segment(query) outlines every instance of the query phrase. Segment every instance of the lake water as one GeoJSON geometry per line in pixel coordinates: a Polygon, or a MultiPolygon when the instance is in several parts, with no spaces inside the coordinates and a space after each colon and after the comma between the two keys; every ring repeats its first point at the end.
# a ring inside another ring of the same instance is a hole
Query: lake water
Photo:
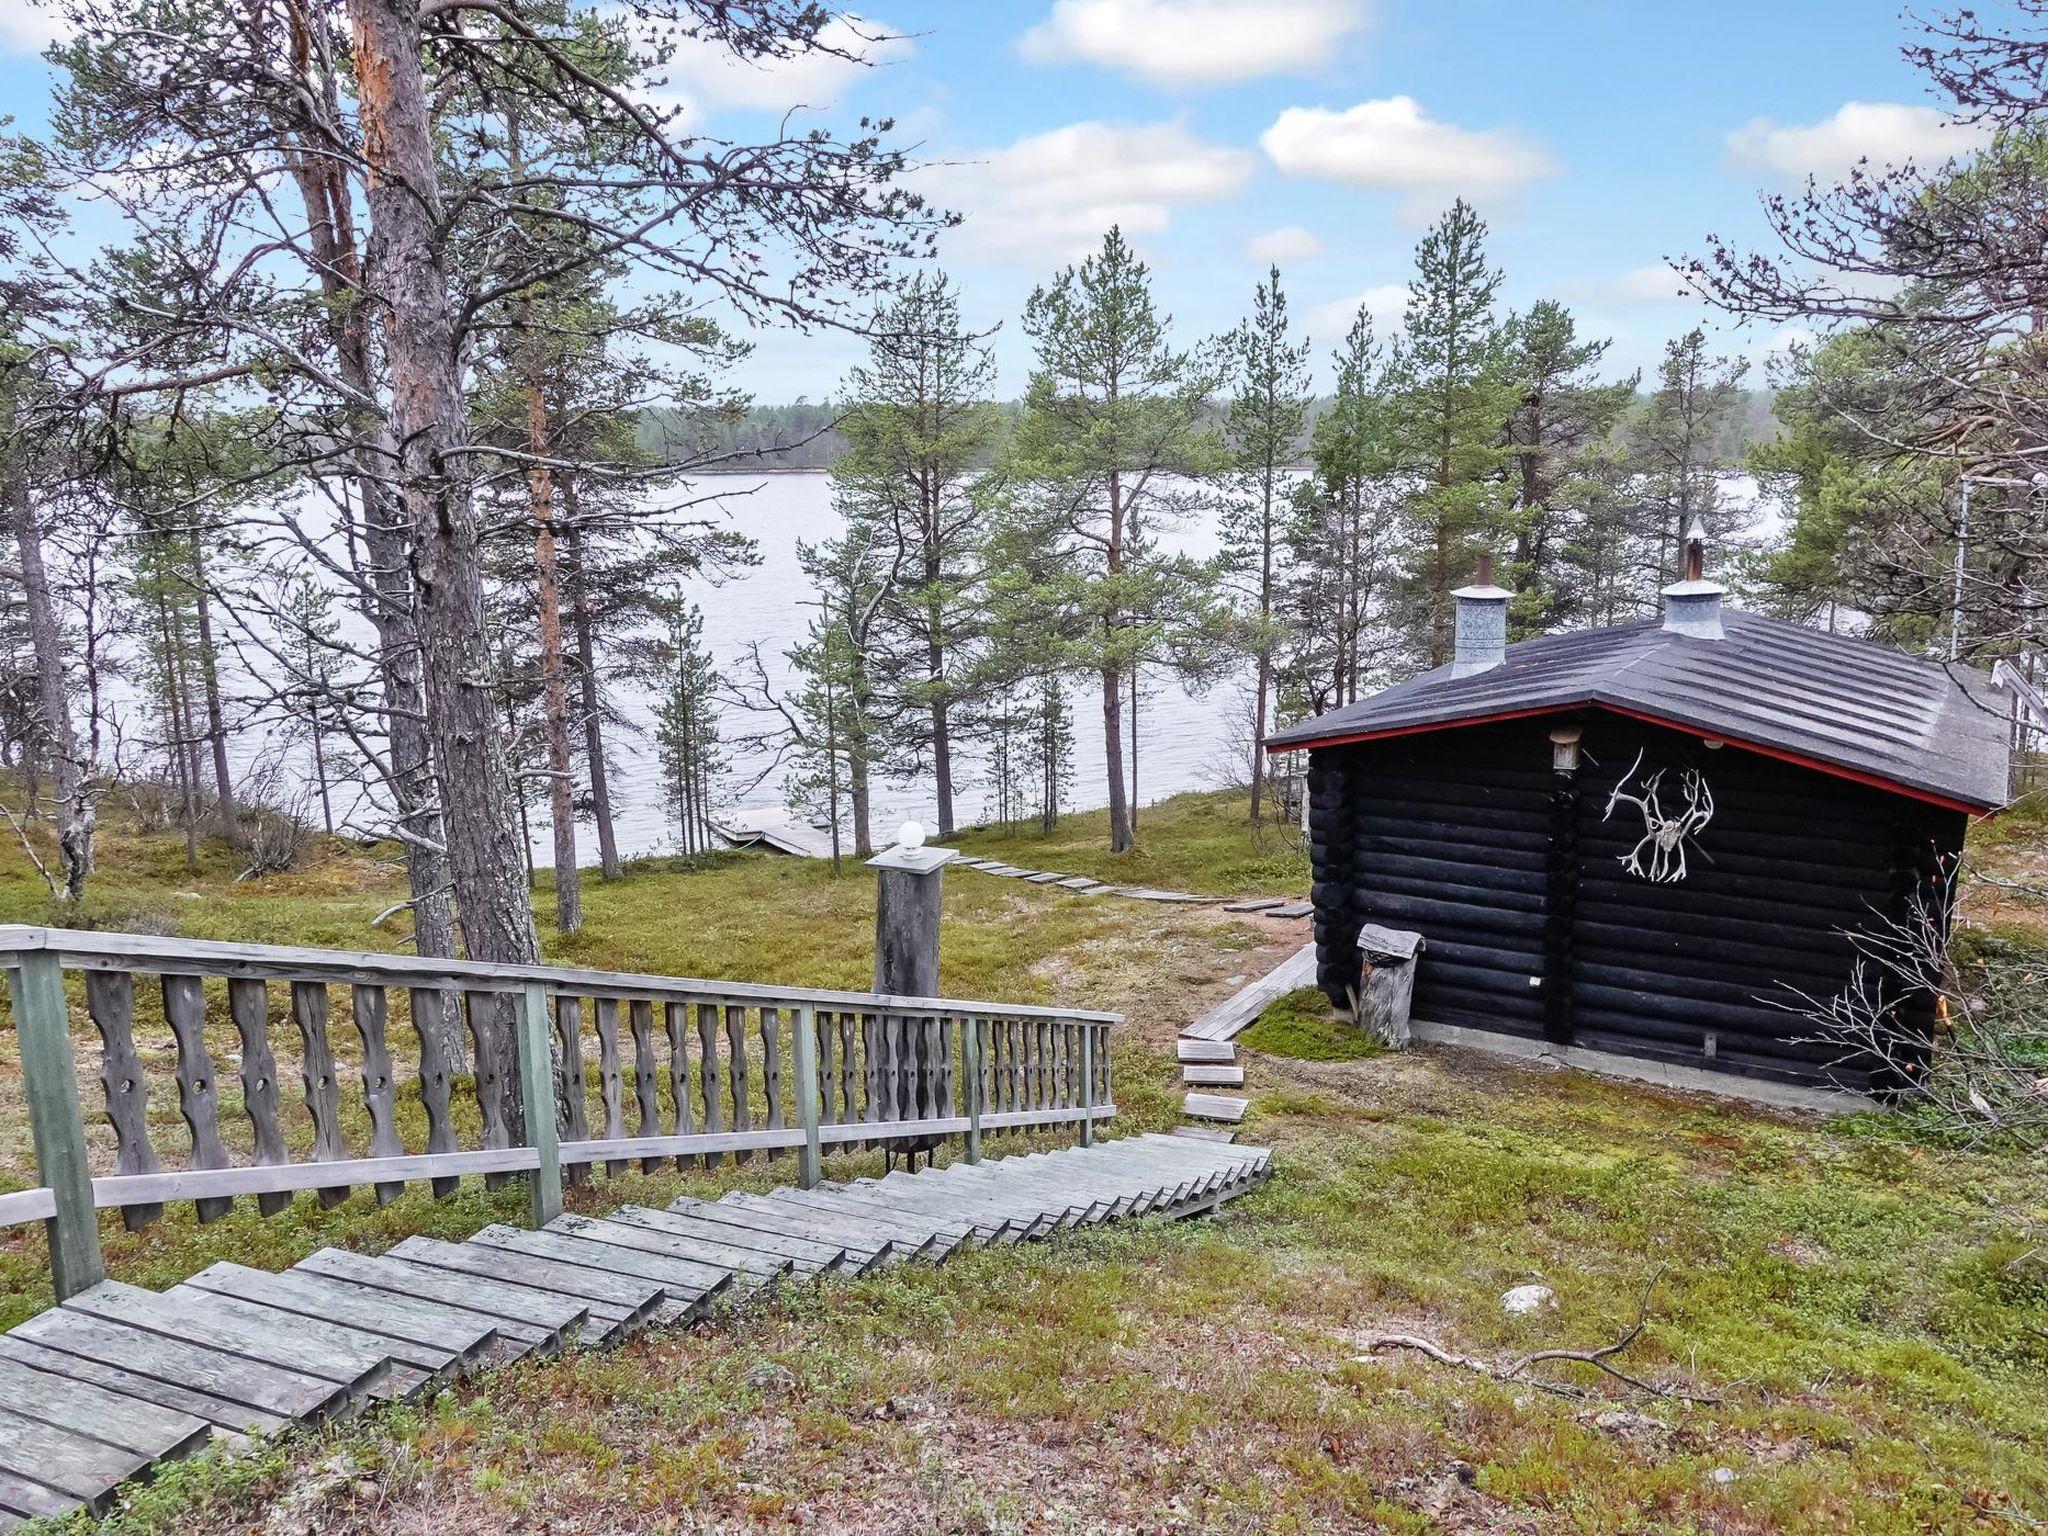
{"type": "MultiPolygon", "coordinates": [[[[788,686],[792,674],[783,654],[800,641],[812,615],[810,588],[797,563],[796,544],[831,538],[839,529],[826,474],[719,477],[721,516],[758,543],[762,563],[721,584],[699,583],[689,592],[704,613],[704,642],[721,667],[731,670],[757,640],[774,686],[788,686]]],[[[1241,690],[1227,682],[1194,696],[1163,674],[1147,675],[1140,705],[1139,796],[1141,804],[1221,782],[1218,765],[1241,690]]],[[[608,742],[616,826],[621,848],[628,856],[671,851],[677,846],[654,755],[652,711],[645,691],[621,684],[612,696],[636,731],[613,731],[608,742]]],[[[1072,691],[1077,703],[1071,809],[1097,808],[1108,802],[1097,689],[1086,683],[1072,691]]],[[[877,839],[887,838],[905,818],[935,823],[937,798],[929,782],[877,785],[872,825],[877,839]]],[[[783,803],[779,769],[748,793],[744,787],[760,774],[765,759],[735,754],[722,803],[728,809],[783,803]]],[[[979,761],[970,753],[955,766],[956,818],[966,825],[985,817],[988,796],[979,761]]],[[[1193,522],[1161,541],[1193,555],[1214,553],[1217,534],[1208,522],[1193,522]]],[[[532,827],[536,861],[552,862],[551,830],[543,807],[534,807],[532,827]]],[[[596,860],[595,832],[585,825],[578,850],[585,863],[596,860]]],[[[727,726],[728,739],[759,725],[751,717],[735,716],[727,726]]]]}

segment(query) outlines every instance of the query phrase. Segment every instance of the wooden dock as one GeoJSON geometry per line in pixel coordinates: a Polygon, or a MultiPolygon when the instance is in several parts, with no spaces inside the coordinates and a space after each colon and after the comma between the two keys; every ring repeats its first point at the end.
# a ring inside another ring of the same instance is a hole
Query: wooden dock
{"type": "Polygon", "coordinates": [[[642,1328],[698,1319],[722,1297],[767,1296],[786,1281],[822,1274],[858,1275],[906,1261],[937,1262],[967,1247],[1045,1238],[1072,1227],[1146,1215],[1181,1217],[1211,1210],[1270,1176],[1269,1151],[1175,1136],[1144,1136],[843,1183],[674,1201],[665,1211],[625,1206],[600,1219],[564,1214],[537,1230],[489,1226],[461,1244],[413,1236],[379,1257],[324,1248],[280,1274],[222,1262],[163,1293],[105,1280],[0,1336],[0,1531],[37,1516],[108,1507],[119,1484],[222,1437],[267,1433],[428,1395],[454,1379],[530,1356],[615,1343],[642,1328]]]}

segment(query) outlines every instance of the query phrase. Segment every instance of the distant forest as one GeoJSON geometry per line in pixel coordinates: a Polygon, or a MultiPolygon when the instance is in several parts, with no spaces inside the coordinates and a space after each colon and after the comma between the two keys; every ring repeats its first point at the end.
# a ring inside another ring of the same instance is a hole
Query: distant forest
{"type": "MultiPolygon", "coordinates": [[[[641,449],[668,464],[692,464],[709,471],[824,471],[835,467],[848,447],[836,424],[840,406],[801,399],[784,405],[758,405],[714,419],[675,410],[659,409],[642,412],[636,431],[641,449]]],[[[1772,410],[1774,393],[1767,389],[1743,390],[1739,407],[1729,413],[1715,457],[1726,463],[1742,463],[1750,447],[1773,439],[1780,430],[1772,410]]],[[[1307,467],[1309,437],[1331,397],[1318,397],[1310,407],[1307,423],[1297,445],[1294,467],[1307,467]]],[[[1643,388],[1619,425],[1624,434],[1635,418],[1650,408],[1651,392],[1643,388]]],[[[1006,431],[1022,414],[1023,402],[1012,400],[996,404],[1006,431]]],[[[1227,412],[1221,401],[1214,407],[1215,425],[1220,426],[1227,412]]]]}

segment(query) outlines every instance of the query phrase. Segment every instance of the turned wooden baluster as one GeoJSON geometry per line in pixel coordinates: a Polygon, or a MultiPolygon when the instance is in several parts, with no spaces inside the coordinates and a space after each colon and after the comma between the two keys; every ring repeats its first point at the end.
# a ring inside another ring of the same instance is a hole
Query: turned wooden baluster
{"type": "MultiPolygon", "coordinates": [[[[688,1034],[688,1005],[677,1000],[664,1003],[664,1019],[669,1048],[668,1068],[675,1111],[674,1133],[680,1135],[694,1134],[695,1120],[691,1097],[687,1048],[688,1034]]],[[[688,1159],[679,1156],[675,1161],[678,1171],[686,1167],[688,1159]]]]}
{"type": "MultiPolygon", "coordinates": [[[[214,1065],[204,1037],[207,1005],[200,977],[167,974],[161,978],[165,1015],[177,1045],[177,1077],[180,1111],[192,1134],[192,1154],[189,1167],[202,1170],[226,1168],[232,1164],[219,1135],[217,1089],[214,1065]]],[[[202,1224],[220,1219],[232,1209],[232,1198],[221,1196],[194,1200],[196,1213],[202,1224]]]]}
{"type": "MultiPolygon", "coordinates": [[[[603,1120],[602,1138],[607,1140],[624,1137],[622,1074],[618,1041],[617,1000],[610,998],[600,998],[595,1001],[595,1025],[599,1046],[600,1091],[603,1120]]],[[[606,1163],[607,1176],[615,1177],[629,1165],[626,1159],[609,1159],[606,1163]]]]}
{"type": "MultiPolygon", "coordinates": [[[[732,1129],[743,1133],[751,1129],[751,1108],[749,1100],[749,1071],[745,1049],[746,1029],[746,1011],[744,1007],[728,1005],[725,1010],[725,1022],[730,1064],[730,1092],[732,1104],[732,1129]]],[[[736,1165],[745,1161],[748,1154],[735,1150],[733,1160],[736,1165]]]]}
{"type": "MultiPolygon", "coordinates": [[[[638,1120],[638,1135],[652,1137],[661,1133],[653,1034],[653,1003],[646,999],[632,999],[629,1004],[629,1028],[634,1047],[634,1086],[638,1120]]],[[[658,1157],[644,1157],[642,1161],[643,1172],[653,1172],[664,1160],[658,1157]]]]}
{"type": "MultiPolygon", "coordinates": [[[[274,1052],[269,1039],[269,990],[264,980],[235,977],[227,982],[230,1013],[238,1034],[241,1050],[240,1076],[244,1106],[253,1131],[254,1166],[266,1167],[283,1166],[291,1160],[282,1133],[281,1103],[274,1052]]],[[[293,1198],[289,1191],[269,1191],[256,1195],[259,1212],[266,1217],[288,1209],[293,1198]]]]}
{"type": "MultiPolygon", "coordinates": [[[[365,1106],[371,1127],[368,1152],[371,1157],[401,1157],[405,1150],[395,1127],[395,1088],[387,1039],[387,991],[382,985],[358,984],[352,988],[352,1015],[363,1044],[362,1076],[365,1106]]],[[[374,1185],[376,1201],[381,1205],[390,1203],[404,1193],[403,1181],[380,1181],[374,1185]]]]}
{"type": "MultiPolygon", "coordinates": [[[[409,990],[411,1023],[420,1048],[420,1093],[427,1124],[426,1150],[430,1154],[453,1153],[459,1149],[452,1118],[451,1064],[446,1057],[448,995],[433,987],[414,987],[409,990]]],[[[430,1188],[435,1198],[447,1198],[459,1189],[459,1176],[438,1176],[430,1180],[430,1188]]]]}
{"type": "MultiPolygon", "coordinates": [[[[707,1134],[718,1134],[726,1129],[722,1068],[719,1061],[717,1036],[718,1008],[709,1003],[697,1005],[700,1046],[702,1104],[704,1113],[702,1130],[707,1134]]],[[[713,1167],[718,1159],[714,1153],[700,1156],[700,1166],[706,1169],[713,1167]]]]}
{"type": "MultiPolygon", "coordinates": [[[[153,1174],[161,1171],[161,1161],[149,1138],[146,1079],[133,1037],[133,975],[124,971],[88,971],[86,977],[88,1011],[103,1041],[101,1072],[108,1117],[116,1135],[115,1175],[153,1174]]],[[[133,1232],[162,1216],[162,1203],[123,1206],[120,1213],[125,1227],[133,1232]]]]}
{"type": "MultiPolygon", "coordinates": [[[[782,1096],[782,1069],[779,1042],[781,1010],[764,1006],[759,1011],[763,1082],[767,1126],[774,1129],[784,1129],[785,1119],[782,1096]]],[[[767,1155],[772,1161],[783,1156],[783,1148],[769,1148],[767,1155]]],[[[792,1009],[790,1016],[796,1027],[801,1027],[800,1015],[792,1009]]]]}
{"type": "MultiPolygon", "coordinates": [[[[513,1011],[516,999],[513,995],[488,992],[464,992],[463,1002],[474,1053],[474,1079],[482,1125],[482,1148],[492,1151],[514,1145],[510,1124],[505,1108],[506,1098],[517,1064],[508,1048],[513,1038],[513,1011]]],[[[513,1175],[501,1172],[484,1175],[485,1188],[494,1190],[505,1187],[513,1175]]]]}
{"type": "MultiPolygon", "coordinates": [[[[563,1111],[563,1140],[573,1142],[589,1139],[586,1095],[587,1091],[582,1049],[582,1000],[572,996],[556,996],[554,1026],[562,1073],[563,1111]]],[[[577,1160],[564,1165],[564,1173],[569,1185],[579,1185],[588,1181],[589,1165],[577,1160]]]]}

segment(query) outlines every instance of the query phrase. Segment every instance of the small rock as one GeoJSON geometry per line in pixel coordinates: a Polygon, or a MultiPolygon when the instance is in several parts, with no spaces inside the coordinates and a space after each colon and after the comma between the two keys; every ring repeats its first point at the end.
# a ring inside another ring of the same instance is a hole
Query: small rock
{"type": "Polygon", "coordinates": [[[1558,1305],[1557,1297],[1549,1287],[1533,1283],[1513,1287],[1500,1297],[1500,1304],[1504,1311],[1511,1315],[1520,1315],[1545,1310],[1555,1310],[1558,1305]]]}
{"type": "Polygon", "coordinates": [[[1459,1482],[1468,1488],[1476,1486],[1478,1476],[1477,1469],[1467,1462],[1460,1460],[1453,1463],[1453,1472],[1459,1482]]]}
{"type": "Polygon", "coordinates": [[[1717,1467],[1712,1470],[1709,1475],[1711,1482],[1722,1485],[1732,1484],[1738,1480],[1739,1474],[1729,1467],[1717,1467]]]}
{"type": "Polygon", "coordinates": [[[795,1374],[789,1368],[774,1361],[760,1361],[748,1368],[744,1379],[747,1385],[772,1396],[783,1396],[792,1391],[796,1384],[795,1374]]]}

